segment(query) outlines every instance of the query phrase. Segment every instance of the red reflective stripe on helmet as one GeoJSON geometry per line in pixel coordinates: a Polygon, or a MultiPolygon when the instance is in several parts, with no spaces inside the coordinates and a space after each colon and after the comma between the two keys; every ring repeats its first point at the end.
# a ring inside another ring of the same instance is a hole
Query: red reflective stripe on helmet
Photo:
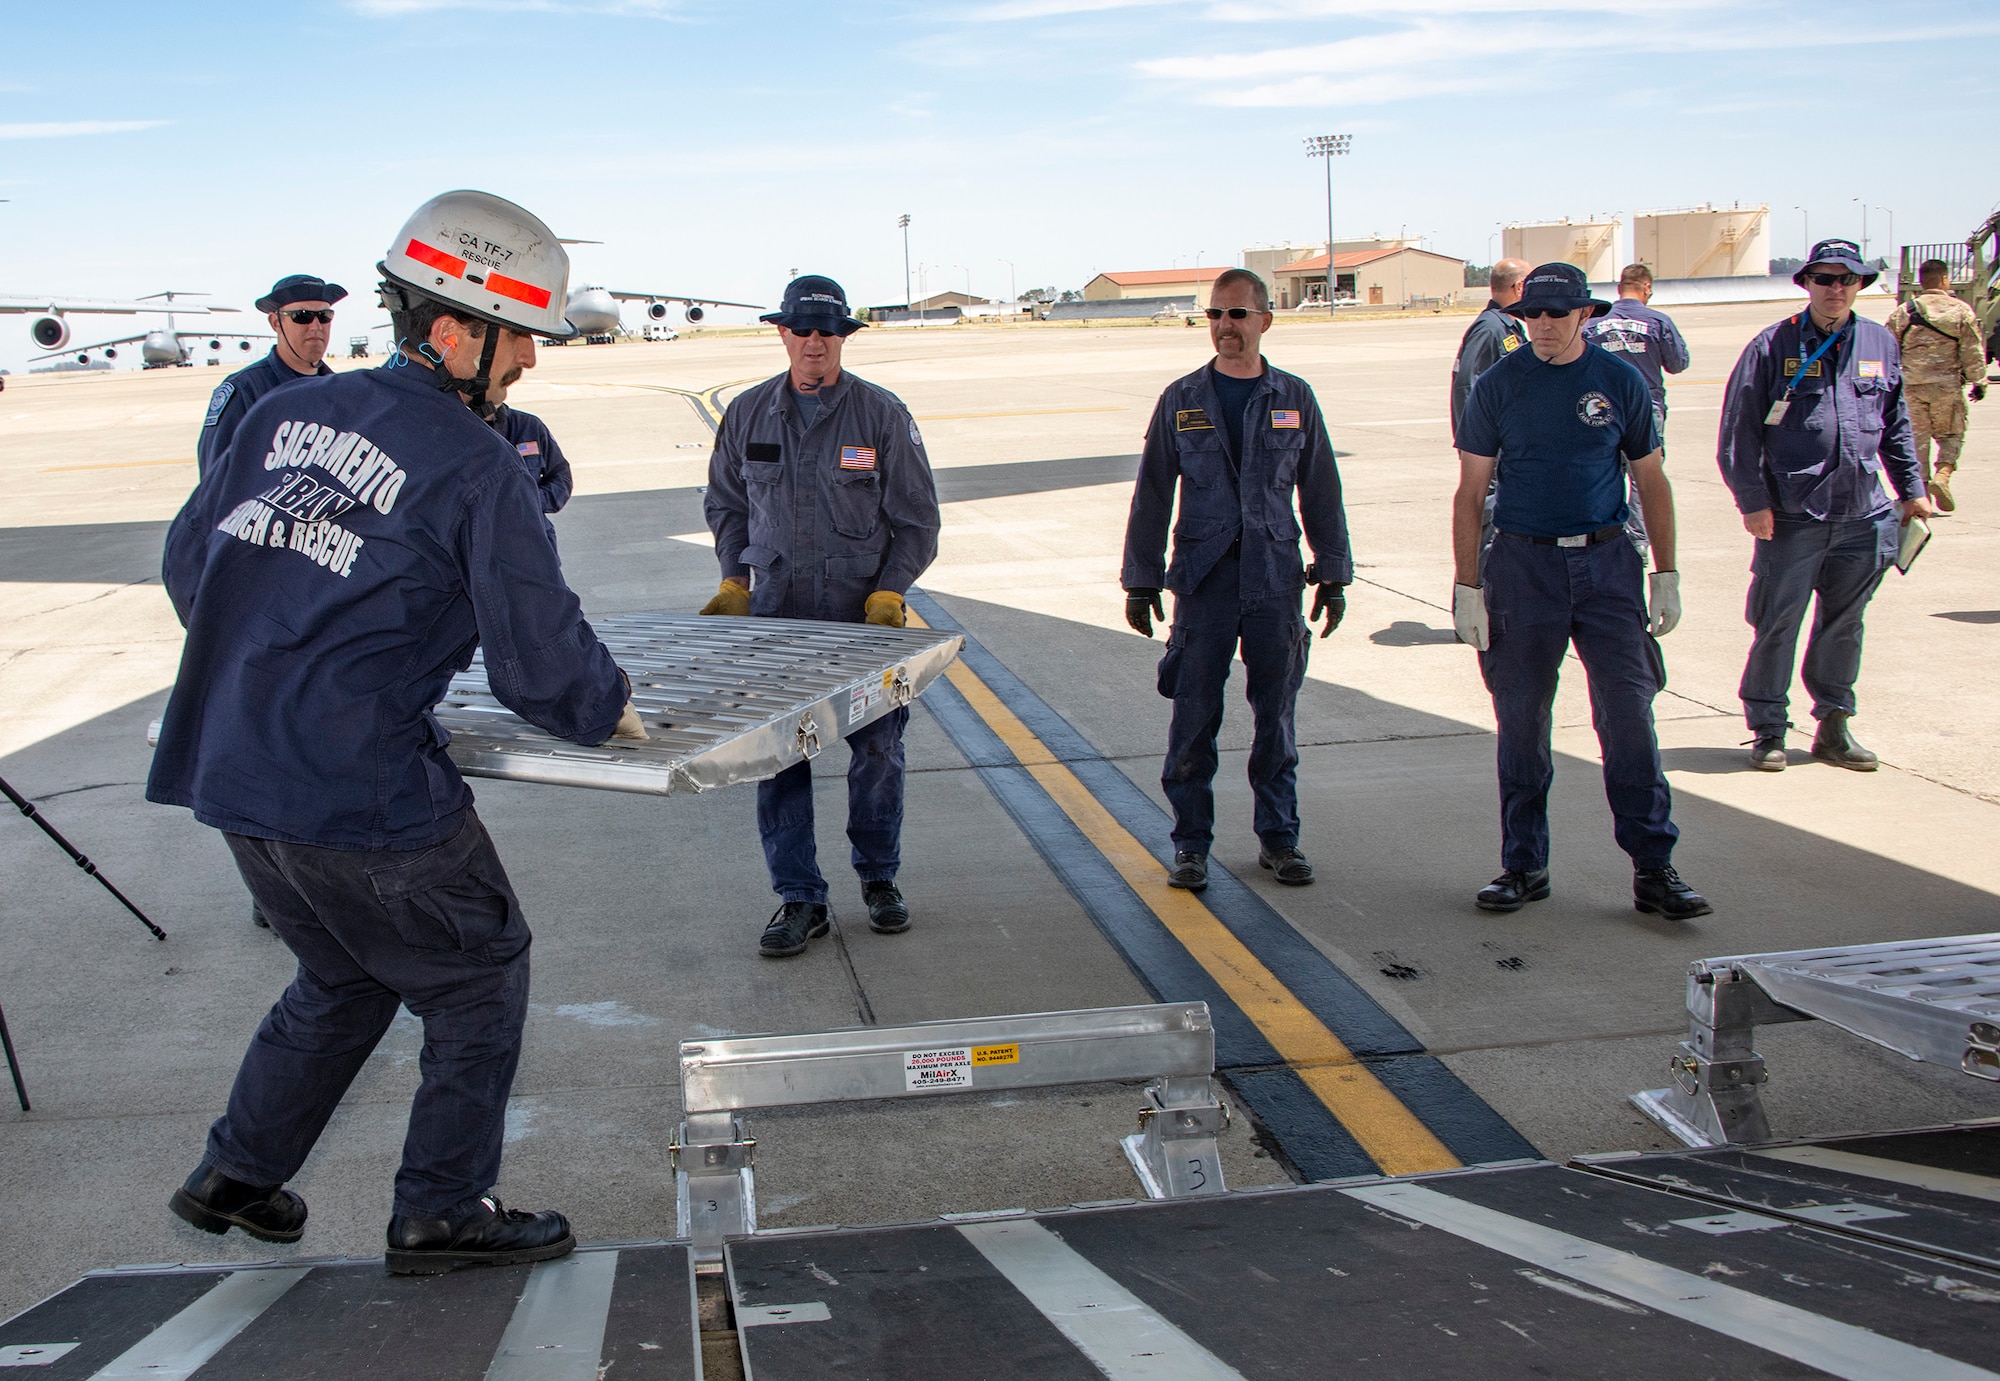
{"type": "Polygon", "coordinates": [[[405,251],[409,257],[454,277],[462,277],[467,267],[467,261],[426,245],[412,238],[405,251]]]}
{"type": "Polygon", "coordinates": [[[514,299],[538,308],[545,308],[550,304],[551,296],[549,291],[498,273],[489,273],[484,286],[493,293],[514,299]]]}

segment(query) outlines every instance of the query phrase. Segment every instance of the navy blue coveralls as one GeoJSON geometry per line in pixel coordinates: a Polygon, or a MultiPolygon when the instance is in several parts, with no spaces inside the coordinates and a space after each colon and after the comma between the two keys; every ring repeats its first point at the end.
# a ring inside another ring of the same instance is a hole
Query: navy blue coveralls
{"type": "Polygon", "coordinates": [[[264,357],[225,378],[212,393],[197,444],[198,475],[205,475],[212,461],[226,449],[236,429],[252,406],[267,393],[280,386],[308,378],[330,376],[334,372],[322,359],[313,375],[301,375],[282,361],[275,346],[264,357]]]}
{"type": "Polygon", "coordinates": [[[573,493],[573,478],[570,466],[546,424],[538,417],[503,404],[497,410],[493,425],[516,450],[527,473],[537,486],[540,495],[545,528],[552,543],[555,539],[554,525],[546,517],[562,510],[573,493]]]}
{"type": "Polygon", "coordinates": [[[559,737],[594,745],[612,733],[626,698],[624,678],[583,617],[541,532],[540,500],[512,448],[424,369],[384,367],[286,387],[252,407],[168,531],[163,581],[188,634],[146,790],[149,801],[186,807],[221,832],[270,925],[298,958],[298,974],[254,1035],[223,1115],[210,1129],[206,1163],[250,1185],[279,1185],[294,1176],[352,1080],[403,1004],[425,1023],[422,1070],[396,1184],[395,1213],[420,1218],[446,1217],[497,1182],[505,1103],[518,1060],[529,985],[529,926],[431,712],[452,677],[482,646],[493,691],[506,706],[559,737]]]}
{"type": "MultiPolygon", "coordinates": [[[[716,436],[704,506],[723,577],[751,577],[752,616],[862,623],[868,596],[879,589],[904,594],[935,558],[941,521],[934,482],[917,426],[900,400],[887,391],[843,371],[834,385],[819,391],[817,413],[807,425],[785,373],[748,390],[730,403],[716,436]]],[[[849,836],[852,863],[862,883],[893,880],[899,868],[905,770],[903,736],[910,712],[903,706],[848,735],[849,836]]],[[[826,904],[829,888],[817,864],[810,762],[803,761],[758,784],[758,824],[773,888],[783,901],[826,904]]]]}
{"type": "Polygon", "coordinates": [[[1242,454],[1230,450],[1210,364],[1176,381],[1164,391],[1149,424],[1127,527],[1121,581],[1125,589],[1168,589],[1175,595],[1172,627],[1158,671],[1158,692],[1174,701],[1162,785],[1176,816],[1171,839],[1177,851],[1210,852],[1214,822],[1213,781],[1229,665],[1240,645],[1255,728],[1247,772],[1255,800],[1253,827],[1267,848],[1297,846],[1295,702],[1307,665],[1311,634],[1300,612],[1306,577],[1300,549],[1301,521],[1322,582],[1351,583],[1353,569],[1337,464],[1315,396],[1306,381],[1264,363],[1241,418],[1242,454]],[[1171,565],[1164,562],[1177,484],[1180,498],[1171,565]]]}
{"type": "Polygon", "coordinates": [[[1649,632],[1642,565],[1632,543],[1624,539],[1626,465],[1657,449],[1649,392],[1638,370],[1592,344],[1579,359],[1553,366],[1528,349],[1502,360],[1478,380],[1457,441],[1463,452],[1502,458],[1495,518],[1498,532],[1487,554],[1483,577],[1491,643],[1478,659],[1496,711],[1503,869],[1529,872],[1549,866],[1547,799],[1553,781],[1552,712],[1561,663],[1572,641],[1585,668],[1616,840],[1639,868],[1666,867],[1678,837],[1657,745],[1651,703],[1666,681],[1661,651],[1649,632]]]}
{"type": "Polygon", "coordinates": [[[1833,712],[1855,714],[1865,609],[1895,555],[1900,537],[1899,514],[1881,483],[1885,479],[1904,502],[1925,493],[1903,389],[1899,347],[1886,327],[1854,314],[1819,359],[1810,358],[1827,337],[1804,311],[1763,331],[1741,354],[1727,386],[1718,450],[1719,467],[1741,513],[1773,511],[1774,537],[1756,541],[1746,615],[1755,632],[1739,690],[1748,726],[1756,736],[1780,735],[1788,725],[1789,690],[1799,629],[1807,604],[1818,597],[1802,672],[1816,719],[1833,712]],[[1794,384],[1783,418],[1771,425],[1768,414],[1794,384]]]}

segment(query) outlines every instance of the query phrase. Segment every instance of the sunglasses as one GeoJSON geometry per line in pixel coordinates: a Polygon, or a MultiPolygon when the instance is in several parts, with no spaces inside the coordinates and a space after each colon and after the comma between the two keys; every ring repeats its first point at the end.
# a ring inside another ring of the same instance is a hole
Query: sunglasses
{"type": "Polygon", "coordinates": [[[1221,309],[1211,307],[1204,310],[1207,318],[1212,321],[1222,320],[1226,316],[1229,320],[1240,321],[1254,314],[1259,315],[1263,313],[1243,307],[1236,307],[1221,309]]]}
{"type": "Polygon", "coordinates": [[[332,309],[321,310],[295,310],[282,313],[294,324],[304,326],[316,321],[322,324],[331,324],[336,316],[332,309]]]}
{"type": "Polygon", "coordinates": [[[1516,314],[1523,319],[1534,320],[1545,317],[1555,320],[1561,320],[1569,317],[1574,309],[1565,309],[1535,308],[1520,311],[1516,314]]]}
{"type": "Polygon", "coordinates": [[[807,329],[803,330],[787,327],[787,332],[798,339],[808,339],[816,336],[825,339],[839,338],[841,333],[833,330],[813,329],[807,329]]]}
{"type": "Polygon", "coordinates": [[[1861,275],[1852,272],[1834,273],[1817,272],[1806,275],[1810,281],[1822,287],[1839,286],[1852,286],[1861,282],[1861,275]]]}

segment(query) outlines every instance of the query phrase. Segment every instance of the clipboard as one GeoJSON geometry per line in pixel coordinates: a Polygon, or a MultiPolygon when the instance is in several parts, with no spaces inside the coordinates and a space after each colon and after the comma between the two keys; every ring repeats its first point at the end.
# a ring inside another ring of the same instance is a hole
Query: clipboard
{"type": "Polygon", "coordinates": [[[1930,539],[1932,531],[1923,518],[1913,517],[1902,527],[1898,550],[1893,563],[1900,572],[1907,574],[1930,539]]]}

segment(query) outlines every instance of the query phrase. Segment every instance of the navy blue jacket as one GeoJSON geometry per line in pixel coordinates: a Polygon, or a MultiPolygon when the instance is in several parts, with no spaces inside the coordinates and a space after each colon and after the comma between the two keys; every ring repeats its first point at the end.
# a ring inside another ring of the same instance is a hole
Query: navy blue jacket
{"type": "Polygon", "coordinates": [[[1472,388],[1478,377],[1495,363],[1527,343],[1525,329],[1521,321],[1489,299],[1488,304],[1475,318],[1462,337],[1460,349],[1454,361],[1450,399],[1451,420],[1455,439],[1472,388]]]}
{"type": "Polygon", "coordinates": [[[1925,493],[1902,387],[1901,355],[1894,337],[1883,325],[1851,313],[1847,337],[1797,378],[1802,362],[1824,338],[1805,311],[1767,328],[1745,348],[1728,380],[1718,442],[1718,464],[1741,513],[1767,510],[1824,521],[1880,517],[1892,507],[1877,478],[1885,472],[1898,498],[1908,501],[1925,493]],[[1796,378],[1797,386],[1781,421],[1767,425],[1766,417],[1796,378]]]}
{"type": "Polygon", "coordinates": [[[1240,597],[1243,603],[1295,594],[1306,584],[1299,544],[1301,518],[1323,582],[1352,583],[1353,571],[1339,475],[1322,414],[1309,384],[1267,364],[1244,410],[1244,455],[1232,459],[1214,419],[1221,412],[1207,364],[1167,386],[1149,423],[1128,523],[1120,583],[1126,590],[1170,588],[1177,596],[1189,595],[1240,540],[1240,597]],[[1173,526],[1173,561],[1166,565],[1166,545],[1177,483],[1180,491],[1179,517],[1173,526]]]}
{"type": "Polygon", "coordinates": [[[539,417],[502,404],[494,421],[495,428],[516,449],[525,470],[540,492],[543,512],[548,515],[561,511],[573,493],[573,479],[570,466],[546,424],[539,417]]]}
{"type": "Polygon", "coordinates": [[[473,797],[444,750],[448,737],[430,711],[481,646],[492,690],[504,705],[558,737],[595,745],[612,733],[627,695],[621,673],[582,615],[542,531],[539,495],[513,450],[454,395],[439,392],[428,369],[384,367],[286,387],[253,406],[169,530],[163,581],[188,634],[147,787],[148,800],[190,807],[200,821],[226,831],[331,848],[365,850],[425,848],[451,836],[473,797]]]}
{"type": "Polygon", "coordinates": [[[1663,417],[1667,401],[1663,374],[1684,372],[1691,361],[1686,343],[1671,318],[1633,298],[1620,297],[1605,316],[1589,321],[1584,328],[1586,339],[1609,352],[1617,354],[1638,369],[1646,381],[1655,405],[1663,417]]]}
{"type": "Polygon", "coordinates": [[[334,371],[321,360],[314,375],[300,375],[280,359],[275,346],[266,356],[227,377],[213,392],[197,444],[198,475],[205,475],[210,464],[228,445],[236,429],[252,406],[272,389],[310,377],[331,375],[334,371]]]}
{"type": "Polygon", "coordinates": [[[704,505],[723,577],[754,575],[750,610],[757,616],[860,622],[868,595],[880,589],[904,594],[936,557],[941,519],[934,481],[917,426],[900,400],[885,390],[844,371],[835,385],[820,392],[817,416],[808,428],[795,409],[787,372],[751,388],[731,402],[716,435],[704,505]]]}

